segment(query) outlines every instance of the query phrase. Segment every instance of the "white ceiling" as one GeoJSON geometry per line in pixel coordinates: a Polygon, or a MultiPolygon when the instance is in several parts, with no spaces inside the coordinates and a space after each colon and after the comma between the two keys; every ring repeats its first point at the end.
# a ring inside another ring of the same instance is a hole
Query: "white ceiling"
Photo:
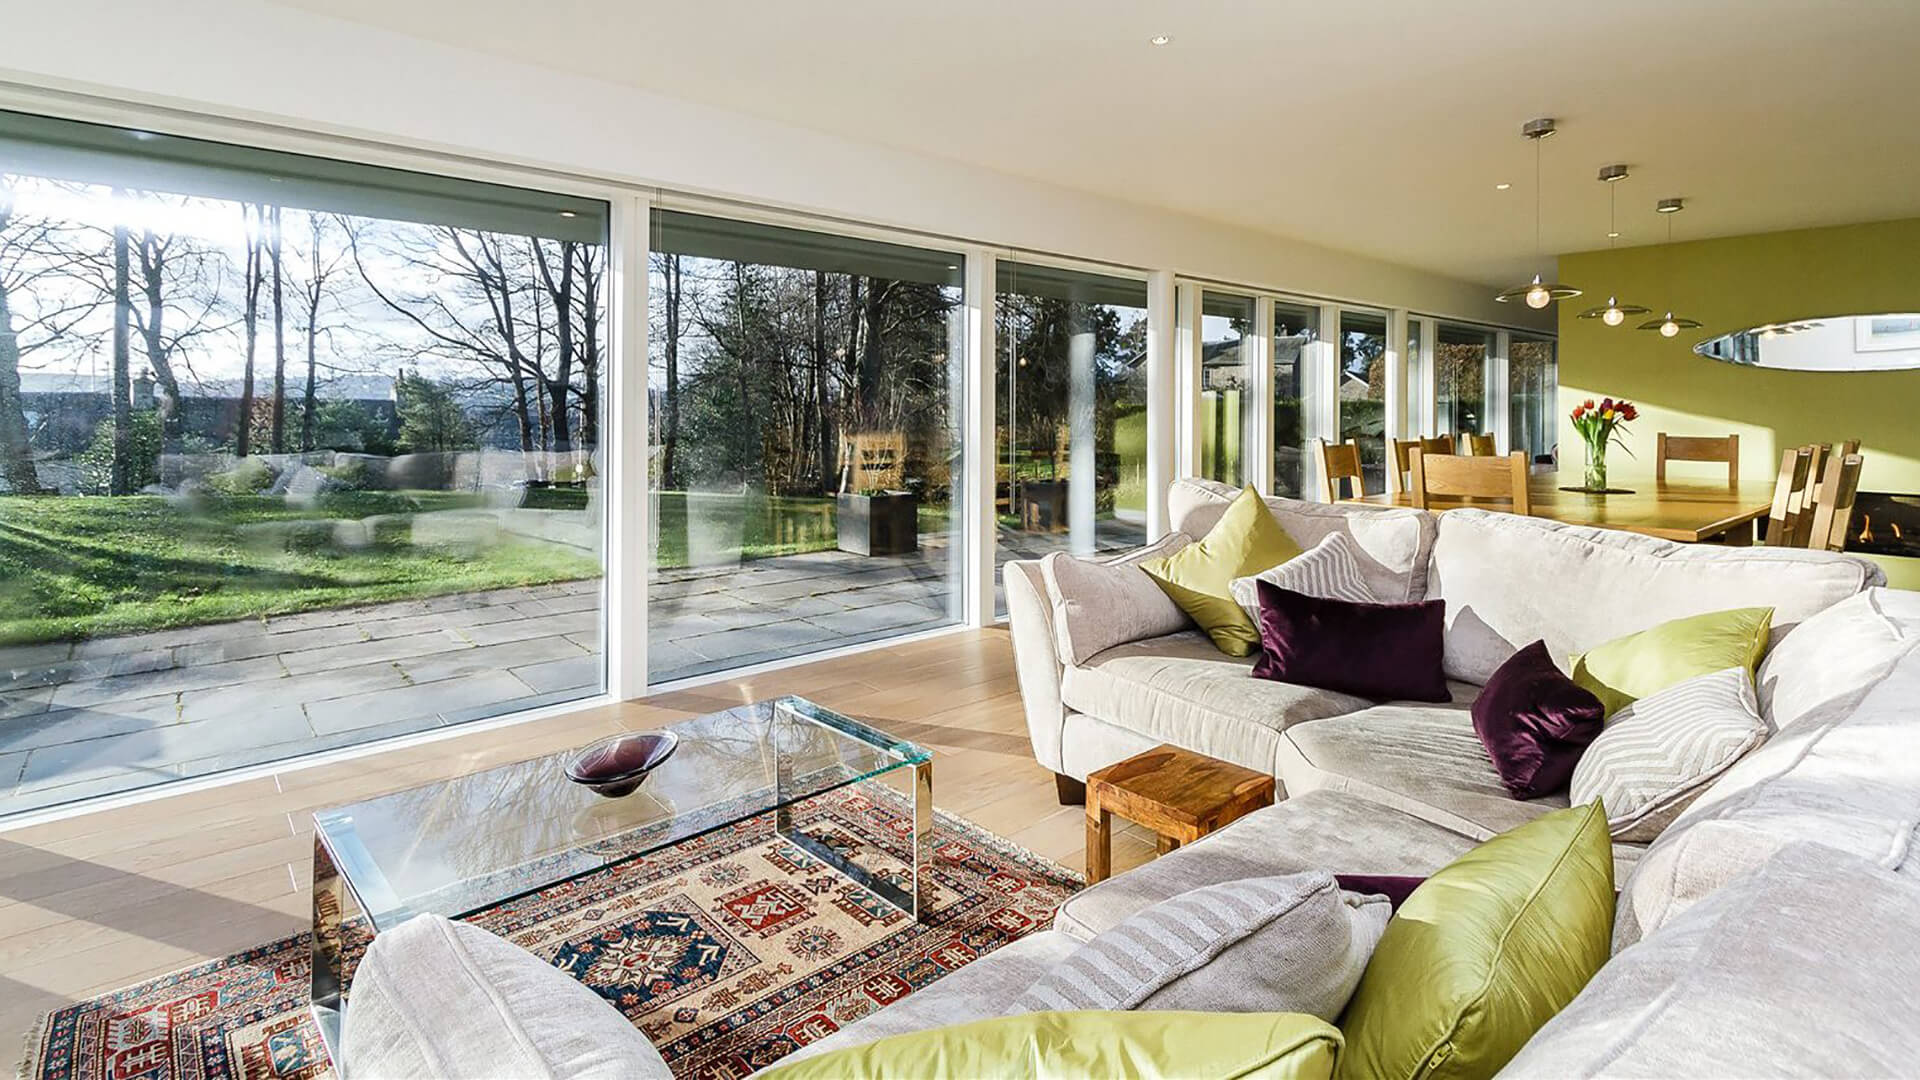
{"type": "Polygon", "coordinates": [[[1518,132],[1530,116],[1558,117],[1562,132],[1544,145],[1545,251],[1606,247],[1607,191],[1593,176],[1607,162],[1628,162],[1634,174],[1619,185],[1621,245],[1655,242],[1666,234],[1651,205],[1663,195],[1688,198],[1673,227],[1679,240],[1920,215],[1920,0],[1374,0],[1322,3],[1282,0],[557,0],[289,0],[295,6],[443,42],[1327,245],[1486,283],[1507,283],[1533,270],[1533,149],[1518,132]]]}

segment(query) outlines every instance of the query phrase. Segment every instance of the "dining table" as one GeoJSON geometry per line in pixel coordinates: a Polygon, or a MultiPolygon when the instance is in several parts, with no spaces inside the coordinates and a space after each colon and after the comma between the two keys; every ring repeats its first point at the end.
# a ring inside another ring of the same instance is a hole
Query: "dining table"
{"type": "MultiPolygon", "coordinates": [[[[1747,485],[1732,487],[1724,483],[1620,480],[1618,487],[1603,495],[1565,489],[1579,484],[1581,473],[1538,472],[1529,477],[1530,516],[1571,524],[1623,530],[1683,542],[1717,542],[1738,545],[1753,543],[1755,521],[1767,516],[1773,500],[1773,488],[1747,485]]],[[[1428,509],[1439,512],[1465,507],[1511,511],[1510,500],[1429,496],[1428,509]]],[[[1413,493],[1403,491],[1348,500],[1372,505],[1414,507],[1413,493]]]]}

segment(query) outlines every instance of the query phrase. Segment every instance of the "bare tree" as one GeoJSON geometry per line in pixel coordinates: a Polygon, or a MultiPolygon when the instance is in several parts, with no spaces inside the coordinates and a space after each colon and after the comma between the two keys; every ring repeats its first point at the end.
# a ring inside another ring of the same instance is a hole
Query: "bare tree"
{"type": "Polygon", "coordinates": [[[680,428],[680,352],[684,290],[684,272],[681,254],[667,254],[656,257],[663,279],[662,295],[665,325],[663,352],[665,364],[665,384],[663,392],[662,470],[661,485],[668,490],[677,490],[680,486],[677,464],[677,447],[680,428]]]}
{"type": "MultiPolygon", "coordinates": [[[[147,365],[160,389],[164,439],[172,443],[185,432],[185,399],[179,375],[191,344],[200,337],[221,332],[228,326],[221,319],[221,278],[227,260],[221,251],[189,234],[161,233],[148,225],[134,240],[132,271],[140,301],[132,309],[135,327],[141,337],[147,365]]],[[[182,203],[187,200],[148,193],[142,198],[182,203]]]]}
{"type": "Polygon", "coordinates": [[[601,354],[601,285],[604,280],[604,248],[598,245],[576,244],[575,251],[579,264],[580,369],[581,373],[580,412],[580,443],[590,450],[599,447],[599,429],[601,354]]]}
{"type": "Polygon", "coordinates": [[[268,212],[268,245],[271,264],[274,350],[274,380],[271,419],[271,443],[273,454],[285,453],[285,371],[286,363],[283,273],[282,211],[276,204],[268,212]]]}
{"type": "Polygon", "coordinates": [[[20,369],[24,360],[40,350],[88,347],[93,336],[85,330],[88,319],[108,297],[104,282],[95,271],[96,248],[88,241],[83,229],[17,213],[14,188],[0,176],[0,473],[11,491],[22,494],[40,493],[21,393],[20,369]]]}
{"type": "MultiPolygon", "coordinates": [[[[113,286],[114,308],[112,339],[112,454],[109,492],[113,495],[131,494],[132,411],[131,406],[130,356],[132,309],[130,290],[130,239],[128,226],[118,222],[113,229],[113,286]]],[[[116,189],[115,202],[123,201],[125,193],[116,189]]]]}
{"type": "Polygon", "coordinates": [[[242,204],[242,214],[246,223],[245,260],[243,291],[244,363],[236,438],[236,454],[241,457],[250,455],[255,393],[255,363],[257,346],[260,293],[264,282],[264,216],[261,207],[251,204],[242,204]]]}
{"type": "MultiPolygon", "coordinates": [[[[548,256],[546,242],[535,239],[532,246],[541,282],[555,311],[557,362],[549,373],[542,364],[539,374],[544,385],[553,449],[562,453],[572,451],[572,437],[568,421],[568,403],[576,361],[575,325],[573,317],[576,287],[574,249],[578,244],[573,241],[558,241],[560,270],[557,279],[548,256]]],[[[545,320],[536,318],[535,327],[543,327],[545,320]]]]}
{"type": "Polygon", "coordinates": [[[305,380],[301,403],[301,427],[300,446],[303,452],[314,450],[318,340],[322,332],[320,312],[329,295],[329,280],[335,276],[348,258],[346,247],[341,247],[328,254],[326,248],[328,230],[325,224],[331,219],[325,215],[309,212],[307,216],[309,227],[307,262],[299,296],[302,309],[306,367],[305,380]]]}

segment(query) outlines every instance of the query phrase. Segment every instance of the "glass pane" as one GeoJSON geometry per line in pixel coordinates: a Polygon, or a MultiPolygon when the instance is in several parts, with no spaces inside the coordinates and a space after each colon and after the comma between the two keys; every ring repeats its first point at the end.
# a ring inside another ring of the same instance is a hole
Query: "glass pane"
{"type": "MultiPolygon", "coordinates": [[[[997,271],[996,516],[1000,530],[996,559],[1038,558],[1057,549],[1083,554],[1130,549],[1145,543],[1146,390],[1146,287],[1144,282],[1003,261],[997,271]]],[[[996,574],[996,608],[1004,615],[1005,600],[996,574]]]]}
{"type": "Polygon", "coordinates": [[[1254,320],[1254,298],[1208,291],[1203,294],[1201,329],[1202,342],[1201,375],[1202,386],[1200,475],[1236,486],[1245,484],[1244,453],[1250,442],[1252,416],[1243,409],[1251,376],[1251,343],[1247,336],[1254,320]]]}
{"type": "Polygon", "coordinates": [[[1418,317],[1407,319],[1407,398],[1405,430],[1394,434],[1402,439],[1428,431],[1427,416],[1431,410],[1431,404],[1425,400],[1426,376],[1425,372],[1426,358],[1423,347],[1424,322],[1418,317]]]}
{"type": "Polygon", "coordinates": [[[1308,435],[1314,403],[1310,398],[1314,382],[1310,368],[1317,336],[1319,313],[1318,308],[1278,303],[1274,304],[1273,349],[1274,379],[1274,494],[1290,497],[1305,498],[1308,473],[1305,468],[1308,435]]]}
{"type": "Polygon", "coordinates": [[[963,353],[963,261],[961,255],[678,212],[655,212],[652,219],[649,494],[657,529],[649,539],[649,668],[652,681],[671,680],[949,624],[960,615],[963,353]]]}
{"type": "Polygon", "coordinates": [[[1485,408],[1486,369],[1495,344],[1495,333],[1476,327],[1442,323],[1437,326],[1436,343],[1433,353],[1435,368],[1435,434],[1485,434],[1489,429],[1485,408]]]}
{"type": "Polygon", "coordinates": [[[602,393],[609,338],[605,290],[608,207],[603,202],[106,127],[0,112],[0,719],[7,729],[0,813],[59,803],[592,695],[602,690],[602,393]]]}
{"type": "Polygon", "coordinates": [[[1525,337],[1516,334],[1511,338],[1509,361],[1510,385],[1510,435],[1512,448],[1524,451],[1534,460],[1553,460],[1557,442],[1557,348],[1555,339],[1525,337]]]}
{"type": "Polygon", "coordinates": [[[1387,352],[1386,322],[1384,316],[1357,312],[1341,312],[1339,387],[1339,441],[1354,440],[1360,448],[1363,478],[1368,493],[1385,491],[1385,395],[1387,352]]]}

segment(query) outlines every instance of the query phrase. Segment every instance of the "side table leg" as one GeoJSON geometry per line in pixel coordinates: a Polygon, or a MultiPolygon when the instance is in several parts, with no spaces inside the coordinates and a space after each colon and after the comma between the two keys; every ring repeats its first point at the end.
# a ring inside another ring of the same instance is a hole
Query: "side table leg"
{"type": "Polygon", "coordinates": [[[344,885],[328,849],[316,831],[313,859],[310,1008],[327,1053],[338,1068],[342,1013],[345,1005],[344,964],[345,940],[342,925],[343,910],[346,898],[344,885]]]}
{"type": "Polygon", "coordinates": [[[1164,855],[1178,849],[1181,845],[1179,840],[1163,834],[1156,834],[1156,855],[1164,855]]]}
{"type": "Polygon", "coordinates": [[[1085,857],[1086,865],[1086,880],[1089,885],[1105,880],[1110,874],[1111,814],[1091,799],[1087,804],[1085,857]]]}

